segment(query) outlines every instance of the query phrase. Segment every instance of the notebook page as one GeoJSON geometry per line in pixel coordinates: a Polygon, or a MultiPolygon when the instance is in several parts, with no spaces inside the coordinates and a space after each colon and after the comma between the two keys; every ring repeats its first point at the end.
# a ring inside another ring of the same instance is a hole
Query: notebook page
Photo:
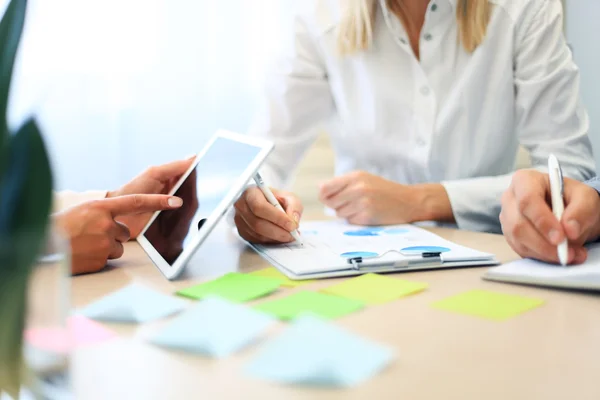
{"type": "Polygon", "coordinates": [[[522,277],[535,279],[554,280],[558,281],[563,280],[577,279],[581,277],[587,277],[600,283],[600,244],[595,244],[588,247],[588,258],[585,263],[581,265],[564,266],[550,264],[530,259],[525,259],[519,260],[490,269],[487,274],[500,277],[522,277]]]}

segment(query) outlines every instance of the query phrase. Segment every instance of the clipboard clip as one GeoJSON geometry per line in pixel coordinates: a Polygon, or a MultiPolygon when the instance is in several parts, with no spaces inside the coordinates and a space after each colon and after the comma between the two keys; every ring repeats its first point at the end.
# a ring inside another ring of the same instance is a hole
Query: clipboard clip
{"type": "MultiPolygon", "coordinates": [[[[364,257],[354,257],[347,259],[347,262],[352,265],[353,269],[359,271],[363,270],[392,269],[400,269],[412,267],[420,265],[422,266],[430,264],[437,265],[442,262],[441,257],[441,252],[425,252],[420,254],[414,254],[419,257],[413,257],[395,262],[394,261],[367,263],[364,257]]],[[[367,261],[372,258],[367,257],[367,261]]],[[[378,258],[379,256],[373,258],[378,258]]]]}
{"type": "MultiPolygon", "coordinates": [[[[425,252],[420,254],[421,259],[422,258],[440,258],[441,256],[441,252],[425,252]]],[[[362,263],[364,261],[364,257],[351,257],[353,258],[348,258],[347,261],[348,263],[353,265],[362,263]]],[[[377,257],[372,257],[375,258],[377,257]]]]}

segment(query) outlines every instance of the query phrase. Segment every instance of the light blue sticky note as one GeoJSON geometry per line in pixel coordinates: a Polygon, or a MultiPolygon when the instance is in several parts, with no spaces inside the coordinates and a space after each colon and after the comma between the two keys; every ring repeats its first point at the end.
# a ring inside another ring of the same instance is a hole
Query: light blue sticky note
{"type": "Polygon", "coordinates": [[[272,317],[241,304],[237,304],[218,298],[207,298],[175,319],[155,336],[150,339],[152,343],[162,346],[219,358],[227,356],[242,349],[256,340],[276,320],[272,317]]]}
{"type": "Polygon", "coordinates": [[[187,304],[186,302],[178,298],[158,292],[138,284],[131,284],[79,310],[78,313],[95,320],[109,322],[132,323],[142,323],[166,317],[181,311],[186,308],[187,304]]]}
{"type": "Polygon", "coordinates": [[[315,316],[306,315],[299,318],[285,331],[266,345],[246,367],[246,373],[270,381],[288,384],[342,387],[350,387],[355,386],[371,378],[391,363],[395,356],[391,349],[369,341],[315,316]]]}

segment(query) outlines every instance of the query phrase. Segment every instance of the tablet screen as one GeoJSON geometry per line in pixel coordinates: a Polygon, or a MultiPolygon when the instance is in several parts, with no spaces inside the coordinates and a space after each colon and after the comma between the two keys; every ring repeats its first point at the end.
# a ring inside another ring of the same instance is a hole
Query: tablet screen
{"type": "Polygon", "coordinates": [[[160,212],[144,234],[146,238],[169,265],[173,265],[183,251],[190,243],[201,227],[204,222],[213,212],[235,186],[240,177],[260,153],[262,149],[259,147],[225,138],[218,137],[199,160],[195,167],[177,190],[174,195],[182,198],[183,206],[179,209],[160,212]]]}

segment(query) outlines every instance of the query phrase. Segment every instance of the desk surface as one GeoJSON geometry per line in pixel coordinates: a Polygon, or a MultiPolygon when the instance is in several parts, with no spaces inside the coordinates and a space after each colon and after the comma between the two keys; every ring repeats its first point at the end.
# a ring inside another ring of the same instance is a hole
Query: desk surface
{"type": "MultiPolygon", "coordinates": [[[[352,390],[330,390],[290,387],[268,384],[242,374],[243,365],[258,349],[254,346],[234,356],[219,361],[158,348],[145,343],[143,338],[165,322],[138,326],[106,324],[120,334],[119,338],[96,346],[77,350],[73,358],[73,381],[77,399],[236,399],[466,399],[600,399],[600,296],[596,295],[482,281],[483,268],[464,269],[403,273],[403,278],[426,282],[430,285],[426,292],[383,305],[371,307],[336,321],[342,326],[371,339],[394,347],[399,356],[393,365],[375,378],[352,390]],[[504,322],[495,322],[433,309],[429,304],[448,296],[476,288],[545,298],[546,304],[535,310],[504,322]]],[[[216,230],[200,251],[199,259],[179,282],[166,281],[135,242],[127,244],[125,256],[102,273],[72,278],[73,306],[80,307],[134,281],[168,293],[231,271],[247,272],[268,266],[266,262],[245,247],[223,226],[216,230]]],[[[454,242],[496,254],[503,263],[517,258],[501,236],[432,228],[435,233],[454,242]]],[[[340,279],[331,279],[281,291],[285,296],[295,290],[312,289],[330,285],[340,279]]],[[[280,324],[268,333],[275,334],[285,325],[280,324]]]]}

